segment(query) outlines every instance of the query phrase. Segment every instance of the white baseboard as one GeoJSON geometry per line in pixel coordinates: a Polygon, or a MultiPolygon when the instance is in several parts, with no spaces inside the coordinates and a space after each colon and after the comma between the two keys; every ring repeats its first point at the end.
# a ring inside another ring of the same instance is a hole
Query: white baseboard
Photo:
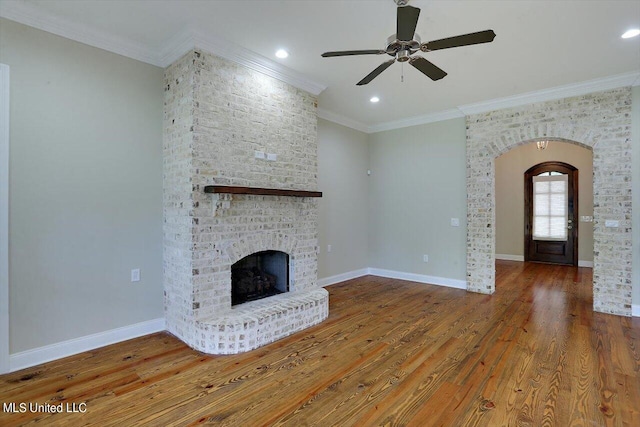
{"type": "Polygon", "coordinates": [[[640,317],[640,305],[632,305],[632,316],[635,317],[640,317]]]}
{"type": "MultiPolygon", "coordinates": [[[[500,260],[517,261],[524,262],[524,256],[520,255],[500,254],[495,254],[495,259],[500,260]]],[[[593,261],[578,260],[578,267],[586,267],[593,268],[593,261]]]]}
{"type": "Polygon", "coordinates": [[[76,354],[119,342],[149,334],[165,330],[165,318],[159,318],[151,320],[102,332],[21,352],[10,355],[10,371],[12,372],[76,354]]]}
{"type": "Polygon", "coordinates": [[[324,278],[317,280],[321,287],[328,286],[348,280],[368,275],[405,280],[454,288],[461,289],[467,289],[466,281],[441,277],[402,272],[375,268],[364,268],[324,278]]]}
{"type": "Polygon", "coordinates": [[[499,254],[495,254],[495,259],[513,261],[517,261],[524,262],[524,256],[522,255],[499,254]]]}
{"type": "Polygon", "coordinates": [[[467,285],[466,281],[441,277],[417,274],[382,269],[374,268],[369,268],[369,274],[377,276],[412,281],[429,284],[467,290],[467,285]]]}
{"type": "Polygon", "coordinates": [[[322,287],[329,286],[337,283],[356,278],[364,276],[370,274],[368,267],[362,269],[356,270],[336,275],[324,278],[318,280],[318,284],[322,287]]]}

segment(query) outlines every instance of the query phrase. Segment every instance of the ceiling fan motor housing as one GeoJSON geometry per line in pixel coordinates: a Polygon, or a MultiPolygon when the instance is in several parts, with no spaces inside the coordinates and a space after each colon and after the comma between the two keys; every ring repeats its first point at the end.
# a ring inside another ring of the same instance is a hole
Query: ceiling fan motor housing
{"type": "Polygon", "coordinates": [[[395,33],[387,38],[387,46],[385,50],[388,55],[395,57],[397,56],[397,60],[401,62],[408,60],[408,56],[420,50],[421,43],[421,39],[419,35],[415,33],[412,41],[402,41],[397,39],[397,35],[395,33]],[[399,58],[406,58],[403,60],[399,58]]]}

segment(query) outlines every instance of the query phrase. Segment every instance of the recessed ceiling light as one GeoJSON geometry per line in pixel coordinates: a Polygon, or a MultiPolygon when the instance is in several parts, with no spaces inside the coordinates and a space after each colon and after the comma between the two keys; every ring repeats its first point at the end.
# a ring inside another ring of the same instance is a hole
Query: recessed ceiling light
{"type": "Polygon", "coordinates": [[[370,102],[375,103],[379,102],[381,100],[377,97],[375,96],[371,98],[370,97],[370,102]]]}
{"type": "Polygon", "coordinates": [[[289,54],[286,50],[282,49],[280,49],[275,52],[276,57],[283,59],[288,57],[289,55],[289,54]]]}
{"type": "Polygon", "coordinates": [[[620,36],[625,39],[634,37],[640,35],[640,29],[630,29],[620,36]]]}

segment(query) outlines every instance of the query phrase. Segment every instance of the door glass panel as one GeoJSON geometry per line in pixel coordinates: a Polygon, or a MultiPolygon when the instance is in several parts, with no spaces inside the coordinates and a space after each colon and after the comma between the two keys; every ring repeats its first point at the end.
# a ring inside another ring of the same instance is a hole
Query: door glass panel
{"type": "Polygon", "coordinates": [[[567,236],[568,191],[568,175],[555,172],[546,172],[537,176],[533,177],[533,240],[548,240],[567,241],[567,236]]]}

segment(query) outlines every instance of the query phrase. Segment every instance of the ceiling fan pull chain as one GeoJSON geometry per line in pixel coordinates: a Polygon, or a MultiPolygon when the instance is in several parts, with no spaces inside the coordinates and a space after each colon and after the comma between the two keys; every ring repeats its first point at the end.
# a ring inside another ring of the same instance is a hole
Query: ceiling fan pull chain
{"type": "Polygon", "coordinates": [[[404,81],[404,63],[401,63],[401,83],[405,82],[404,81]]]}

